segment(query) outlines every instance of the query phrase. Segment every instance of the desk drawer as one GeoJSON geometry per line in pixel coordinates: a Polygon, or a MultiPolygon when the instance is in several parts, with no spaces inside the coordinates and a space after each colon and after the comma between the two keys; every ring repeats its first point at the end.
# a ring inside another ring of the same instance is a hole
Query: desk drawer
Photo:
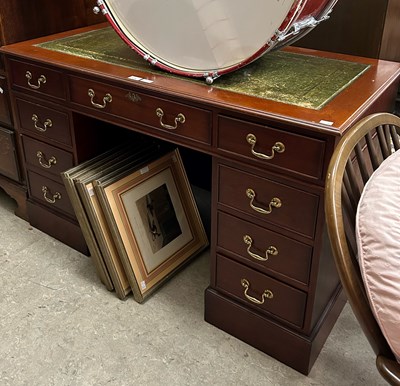
{"type": "Polygon", "coordinates": [[[54,181],[30,170],[27,171],[28,176],[30,196],[40,203],[45,205],[54,209],[60,210],[67,214],[74,217],[74,211],[65,188],[63,184],[54,181]]]}
{"type": "Polygon", "coordinates": [[[67,113],[50,108],[34,103],[19,99],[16,99],[17,108],[17,112],[21,129],[31,133],[42,136],[45,139],[52,140],[70,146],[72,145],[69,117],[67,113]]]}
{"type": "Polygon", "coordinates": [[[250,123],[236,119],[220,116],[218,124],[218,147],[222,150],[239,155],[241,157],[256,162],[258,166],[263,166],[267,165],[280,168],[317,179],[321,179],[323,170],[323,166],[325,151],[325,142],[320,140],[276,129],[266,126],[250,123]],[[264,156],[263,155],[271,159],[259,158],[264,156]],[[273,150],[276,145],[278,150],[273,150]]]}
{"type": "Polygon", "coordinates": [[[319,201],[319,196],[264,178],[220,164],[219,169],[218,201],[222,204],[255,217],[261,220],[287,229],[310,238],[314,238],[319,201]]]}
{"type": "Polygon", "coordinates": [[[10,59],[9,63],[11,71],[11,83],[13,88],[17,89],[21,88],[36,93],[53,97],[64,100],[66,99],[65,89],[64,91],[62,73],[58,71],[37,65],[33,64],[10,59]]]}
{"type": "Polygon", "coordinates": [[[101,112],[128,119],[139,124],[145,125],[171,135],[185,138],[206,144],[211,144],[211,114],[209,111],[178,103],[141,93],[137,93],[131,90],[111,86],[103,83],[91,81],[71,76],[69,82],[72,102],[101,112]]]}
{"type": "Polygon", "coordinates": [[[257,310],[270,313],[295,325],[301,328],[303,324],[307,295],[303,292],[289,286],[225,257],[217,255],[216,283],[217,289],[224,291],[234,298],[243,302],[248,306],[256,308],[257,310]]]}
{"type": "Polygon", "coordinates": [[[274,232],[220,211],[218,214],[217,237],[217,246],[229,252],[240,262],[265,273],[276,273],[280,276],[290,278],[307,285],[309,281],[312,253],[313,249],[312,247],[274,232]]]}
{"type": "Polygon", "coordinates": [[[22,136],[23,142],[26,164],[40,169],[55,176],[61,181],[60,173],[74,166],[73,158],[73,154],[42,142],[32,139],[26,136],[22,136]]]}

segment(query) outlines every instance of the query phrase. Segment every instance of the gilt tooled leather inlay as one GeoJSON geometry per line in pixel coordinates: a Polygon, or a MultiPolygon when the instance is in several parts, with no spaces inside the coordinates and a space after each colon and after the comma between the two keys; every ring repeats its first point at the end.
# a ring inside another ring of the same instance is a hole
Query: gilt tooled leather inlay
{"type": "MultiPolygon", "coordinates": [[[[214,81],[213,86],[207,86],[203,80],[188,78],[189,81],[204,83],[205,87],[220,88],[261,98],[312,109],[320,109],[368,69],[368,65],[352,62],[325,58],[309,55],[298,54],[281,51],[274,51],[266,54],[244,68],[222,76],[214,81]]],[[[38,45],[43,48],[123,66],[138,70],[150,72],[172,77],[180,77],[161,70],[147,62],[126,45],[110,26],[101,29],[43,43],[38,45]]]]}

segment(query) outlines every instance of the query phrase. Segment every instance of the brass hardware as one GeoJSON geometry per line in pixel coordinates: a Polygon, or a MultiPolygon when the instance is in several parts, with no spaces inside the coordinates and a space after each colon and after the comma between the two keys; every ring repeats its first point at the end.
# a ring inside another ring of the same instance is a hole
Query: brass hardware
{"type": "Polygon", "coordinates": [[[44,84],[45,84],[47,80],[45,76],[44,75],[40,75],[37,81],[37,85],[31,83],[32,77],[33,77],[31,72],[27,70],[25,75],[28,81],[28,85],[33,89],[39,89],[43,83],[44,84]]]}
{"type": "Polygon", "coordinates": [[[263,257],[259,255],[254,253],[250,250],[252,246],[253,241],[251,237],[249,235],[245,235],[243,238],[244,243],[248,246],[247,249],[247,253],[252,257],[257,260],[262,261],[267,261],[269,257],[269,255],[274,256],[278,255],[278,250],[276,247],[272,246],[268,247],[268,248],[265,252],[265,257],[263,257]]]}
{"type": "Polygon", "coordinates": [[[257,152],[254,150],[255,144],[256,146],[257,139],[255,135],[250,133],[246,137],[247,142],[251,145],[251,153],[258,158],[266,160],[270,160],[274,158],[275,156],[275,152],[279,153],[283,153],[285,150],[285,145],[281,142],[276,142],[272,147],[271,152],[272,150],[271,155],[267,155],[262,153],[257,152]]]}
{"type": "Polygon", "coordinates": [[[250,207],[257,212],[263,214],[269,214],[272,212],[273,208],[279,208],[283,205],[280,199],[275,197],[273,198],[272,199],[268,205],[268,209],[264,209],[256,206],[255,207],[254,202],[256,195],[256,194],[254,190],[250,188],[246,189],[246,194],[249,199],[250,197],[250,207]]]}
{"type": "Polygon", "coordinates": [[[133,92],[128,92],[126,95],[127,98],[131,101],[135,103],[139,102],[141,101],[141,97],[137,94],[133,92]]]}
{"type": "Polygon", "coordinates": [[[56,158],[53,156],[50,157],[48,161],[47,162],[44,155],[41,151],[37,151],[36,155],[39,161],[39,164],[44,168],[48,169],[52,167],[53,164],[54,166],[57,162],[56,158]]]}
{"type": "Polygon", "coordinates": [[[160,119],[160,124],[163,128],[171,130],[173,130],[177,129],[178,123],[182,123],[181,124],[185,123],[186,118],[185,117],[182,113],[180,113],[176,116],[174,120],[175,124],[174,126],[166,124],[162,122],[162,117],[163,119],[164,114],[163,110],[161,108],[157,108],[156,110],[156,114],[160,119]]]}
{"type": "Polygon", "coordinates": [[[34,122],[34,126],[38,131],[42,132],[46,132],[48,127],[49,128],[52,127],[53,123],[51,119],[46,119],[43,123],[43,127],[39,126],[38,127],[39,117],[35,114],[33,114],[32,117],[32,121],[34,122]]]}
{"type": "Polygon", "coordinates": [[[250,301],[256,304],[260,305],[264,304],[266,298],[267,299],[272,299],[274,295],[272,291],[267,289],[265,290],[261,296],[261,301],[256,298],[249,295],[248,296],[248,291],[250,287],[250,282],[246,279],[241,279],[241,285],[245,288],[244,293],[245,297],[250,301]]]}
{"type": "Polygon", "coordinates": [[[107,103],[111,103],[112,102],[112,98],[111,94],[107,93],[105,95],[103,98],[103,104],[101,104],[94,102],[95,93],[93,89],[88,89],[88,95],[90,98],[91,104],[95,107],[99,109],[103,109],[106,107],[107,103]]]}
{"type": "Polygon", "coordinates": [[[49,203],[53,204],[57,201],[55,200],[60,200],[62,197],[60,193],[58,192],[52,195],[52,198],[47,197],[47,194],[49,190],[49,188],[45,186],[42,186],[42,190],[44,199],[49,203]]]}

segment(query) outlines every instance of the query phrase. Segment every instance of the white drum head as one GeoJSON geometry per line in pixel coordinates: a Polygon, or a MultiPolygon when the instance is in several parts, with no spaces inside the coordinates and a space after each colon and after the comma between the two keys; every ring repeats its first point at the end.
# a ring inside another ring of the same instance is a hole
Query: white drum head
{"type": "Polygon", "coordinates": [[[271,39],[288,16],[293,13],[293,8],[300,8],[301,1],[297,0],[125,0],[103,0],[103,11],[122,38],[144,57],[152,62],[173,72],[196,76],[223,72],[240,67],[245,63],[255,59],[265,52],[271,39]]]}

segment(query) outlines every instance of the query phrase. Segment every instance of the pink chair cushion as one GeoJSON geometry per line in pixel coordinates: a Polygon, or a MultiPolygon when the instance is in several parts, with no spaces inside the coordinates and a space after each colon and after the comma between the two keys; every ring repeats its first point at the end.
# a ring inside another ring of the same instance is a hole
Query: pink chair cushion
{"type": "Polygon", "coordinates": [[[373,313],[388,343],[396,357],[400,363],[400,218],[400,151],[397,151],[385,160],[373,174],[366,185],[359,203],[356,219],[356,233],[360,268],[373,313]]]}

